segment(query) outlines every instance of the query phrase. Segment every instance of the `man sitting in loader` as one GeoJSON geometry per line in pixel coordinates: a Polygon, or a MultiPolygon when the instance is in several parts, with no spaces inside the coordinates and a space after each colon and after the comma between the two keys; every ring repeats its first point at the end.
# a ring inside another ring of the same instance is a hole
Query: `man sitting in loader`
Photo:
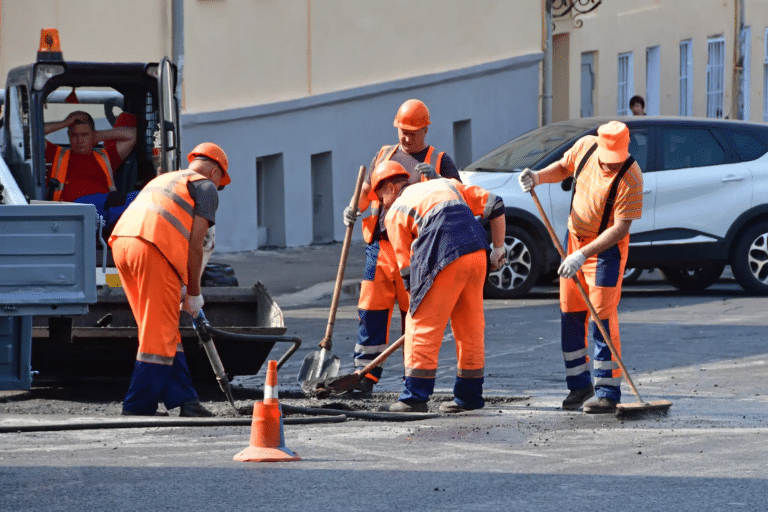
{"type": "Polygon", "coordinates": [[[63,121],[46,123],[44,130],[46,135],[66,128],[71,147],[67,148],[46,141],[45,161],[51,166],[47,176],[48,200],[90,203],[96,205],[97,209],[104,217],[108,227],[113,225],[137,193],[133,193],[127,198],[118,194],[115,187],[113,169],[117,169],[134,148],[137,138],[136,123],[126,123],[134,126],[117,126],[107,130],[95,130],[95,124],[91,115],[83,111],[73,111],[63,121]],[[101,142],[105,142],[103,149],[95,146],[101,142]]]}

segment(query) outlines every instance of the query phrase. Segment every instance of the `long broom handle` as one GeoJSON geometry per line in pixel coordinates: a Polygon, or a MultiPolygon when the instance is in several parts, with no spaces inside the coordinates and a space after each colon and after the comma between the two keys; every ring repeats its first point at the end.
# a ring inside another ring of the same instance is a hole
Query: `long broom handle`
{"type": "MultiPolygon", "coordinates": [[[[579,275],[580,271],[573,278],[590,312],[613,356],[623,373],[631,389],[637,398],[639,402],[643,402],[621,358],[618,354],[605,328],[587,294],[579,278],[579,275]]],[[[533,188],[530,191],[531,196],[559,253],[562,259],[565,259],[567,255],[554,230],[533,188]]]]}
{"type": "MultiPolygon", "coordinates": [[[[337,310],[340,297],[341,287],[344,275],[354,227],[354,223],[346,227],[345,236],[339,265],[336,280],[325,337],[319,344],[320,348],[330,351],[332,347],[332,334],[337,310]]],[[[357,208],[366,170],[366,166],[360,166],[359,173],[354,193],[350,203],[350,208],[357,208]]]]}

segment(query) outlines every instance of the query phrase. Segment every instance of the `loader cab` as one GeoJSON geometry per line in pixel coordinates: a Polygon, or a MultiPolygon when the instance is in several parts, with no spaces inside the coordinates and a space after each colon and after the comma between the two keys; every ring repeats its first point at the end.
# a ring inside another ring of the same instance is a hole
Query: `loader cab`
{"type": "MultiPolygon", "coordinates": [[[[26,201],[49,199],[46,181],[45,151],[46,147],[45,123],[64,120],[69,113],[78,110],[88,111],[94,119],[96,130],[110,129],[123,111],[136,117],[137,141],[133,150],[114,173],[115,186],[119,192],[126,193],[138,190],[159,173],[177,170],[180,160],[179,106],[176,94],[176,67],[166,58],[159,63],[102,63],[65,61],[60,50],[41,50],[34,64],[14,68],[9,72],[4,92],[2,156],[26,201]]],[[[69,145],[66,130],[48,135],[48,141],[65,147],[69,145]]]]}

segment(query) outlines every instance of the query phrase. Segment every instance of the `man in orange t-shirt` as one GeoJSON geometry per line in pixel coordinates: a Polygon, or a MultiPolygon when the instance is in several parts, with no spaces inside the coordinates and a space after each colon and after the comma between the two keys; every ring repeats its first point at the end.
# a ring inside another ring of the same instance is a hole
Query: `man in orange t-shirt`
{"type": "Polygon", "coordinates": [[[587,307],[573,279],[580,269],[584,272],[578,276],[607,331],[618,354],[621,350],[617,309],[621,294],[621,284],[628,253],[629,231],[632,221],[641,217],[643,180],[641,168],[628,153],[629,130],[623,123],[612,121],[598,128],[598,136],[584,136],[557,161],[537,172],[526,169],[520,173],[519,180],[524,193],[541,183],[556,183],[574,175],[574,193],[566,238],[567,256],[558,269],[560,277],[561,340],[566,369],[566,383],[570,392],[562,404],[563,409],[572,410],[582,408],[585,413],[613,413],[621,397],[621,371],[596,325],[591,325],[594,351],[594,387],[588,364],[587,343],[590,320],[587,307]],[[583,404],[596,393],[597,400],[583,404]]]}

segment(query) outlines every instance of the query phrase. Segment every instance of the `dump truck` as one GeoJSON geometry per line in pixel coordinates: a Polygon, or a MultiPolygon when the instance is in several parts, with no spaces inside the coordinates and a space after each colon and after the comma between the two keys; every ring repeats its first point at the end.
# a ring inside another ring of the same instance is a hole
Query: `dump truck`
{"type": "MultiPolygon", "coordinates": [[[[107,236],[104,215],[94,205],[52,201],[51,180],[47,180],[45,123],[64,119],[69,111],[88,110],[96,120],[96,130],[109,128],[124,111],[136,118],[137,141],[133,150],[113,174],[117,195],[139,190],[157,174],[177,170],[182,163],[177,68],[169,59],[146,63],[83,62],[65,61],[56,29],[43,29],[36,62],[9,70],[4,91],[0,172],[0,389],[29,389],[34,382],[57,382],[86,378],[130,378],[138,346],[138,330],[105,241],[107,236]]],[[[262,337],[278,338],[286,332],[281,310],[260,282],[252,287],[228,286],[205,287],[209,280],[203,274],[205,313],[211,325],[240,335],[217,341],[218,352],[228,376],[256,374],[275,343],[262,337]]],[[[183,313],[180,328],[185,351],[194,380],[214,378],[187,313],[183,313]]],[[[56,144],[67,147],[66,134],[60,134],[56,144]]]]}

